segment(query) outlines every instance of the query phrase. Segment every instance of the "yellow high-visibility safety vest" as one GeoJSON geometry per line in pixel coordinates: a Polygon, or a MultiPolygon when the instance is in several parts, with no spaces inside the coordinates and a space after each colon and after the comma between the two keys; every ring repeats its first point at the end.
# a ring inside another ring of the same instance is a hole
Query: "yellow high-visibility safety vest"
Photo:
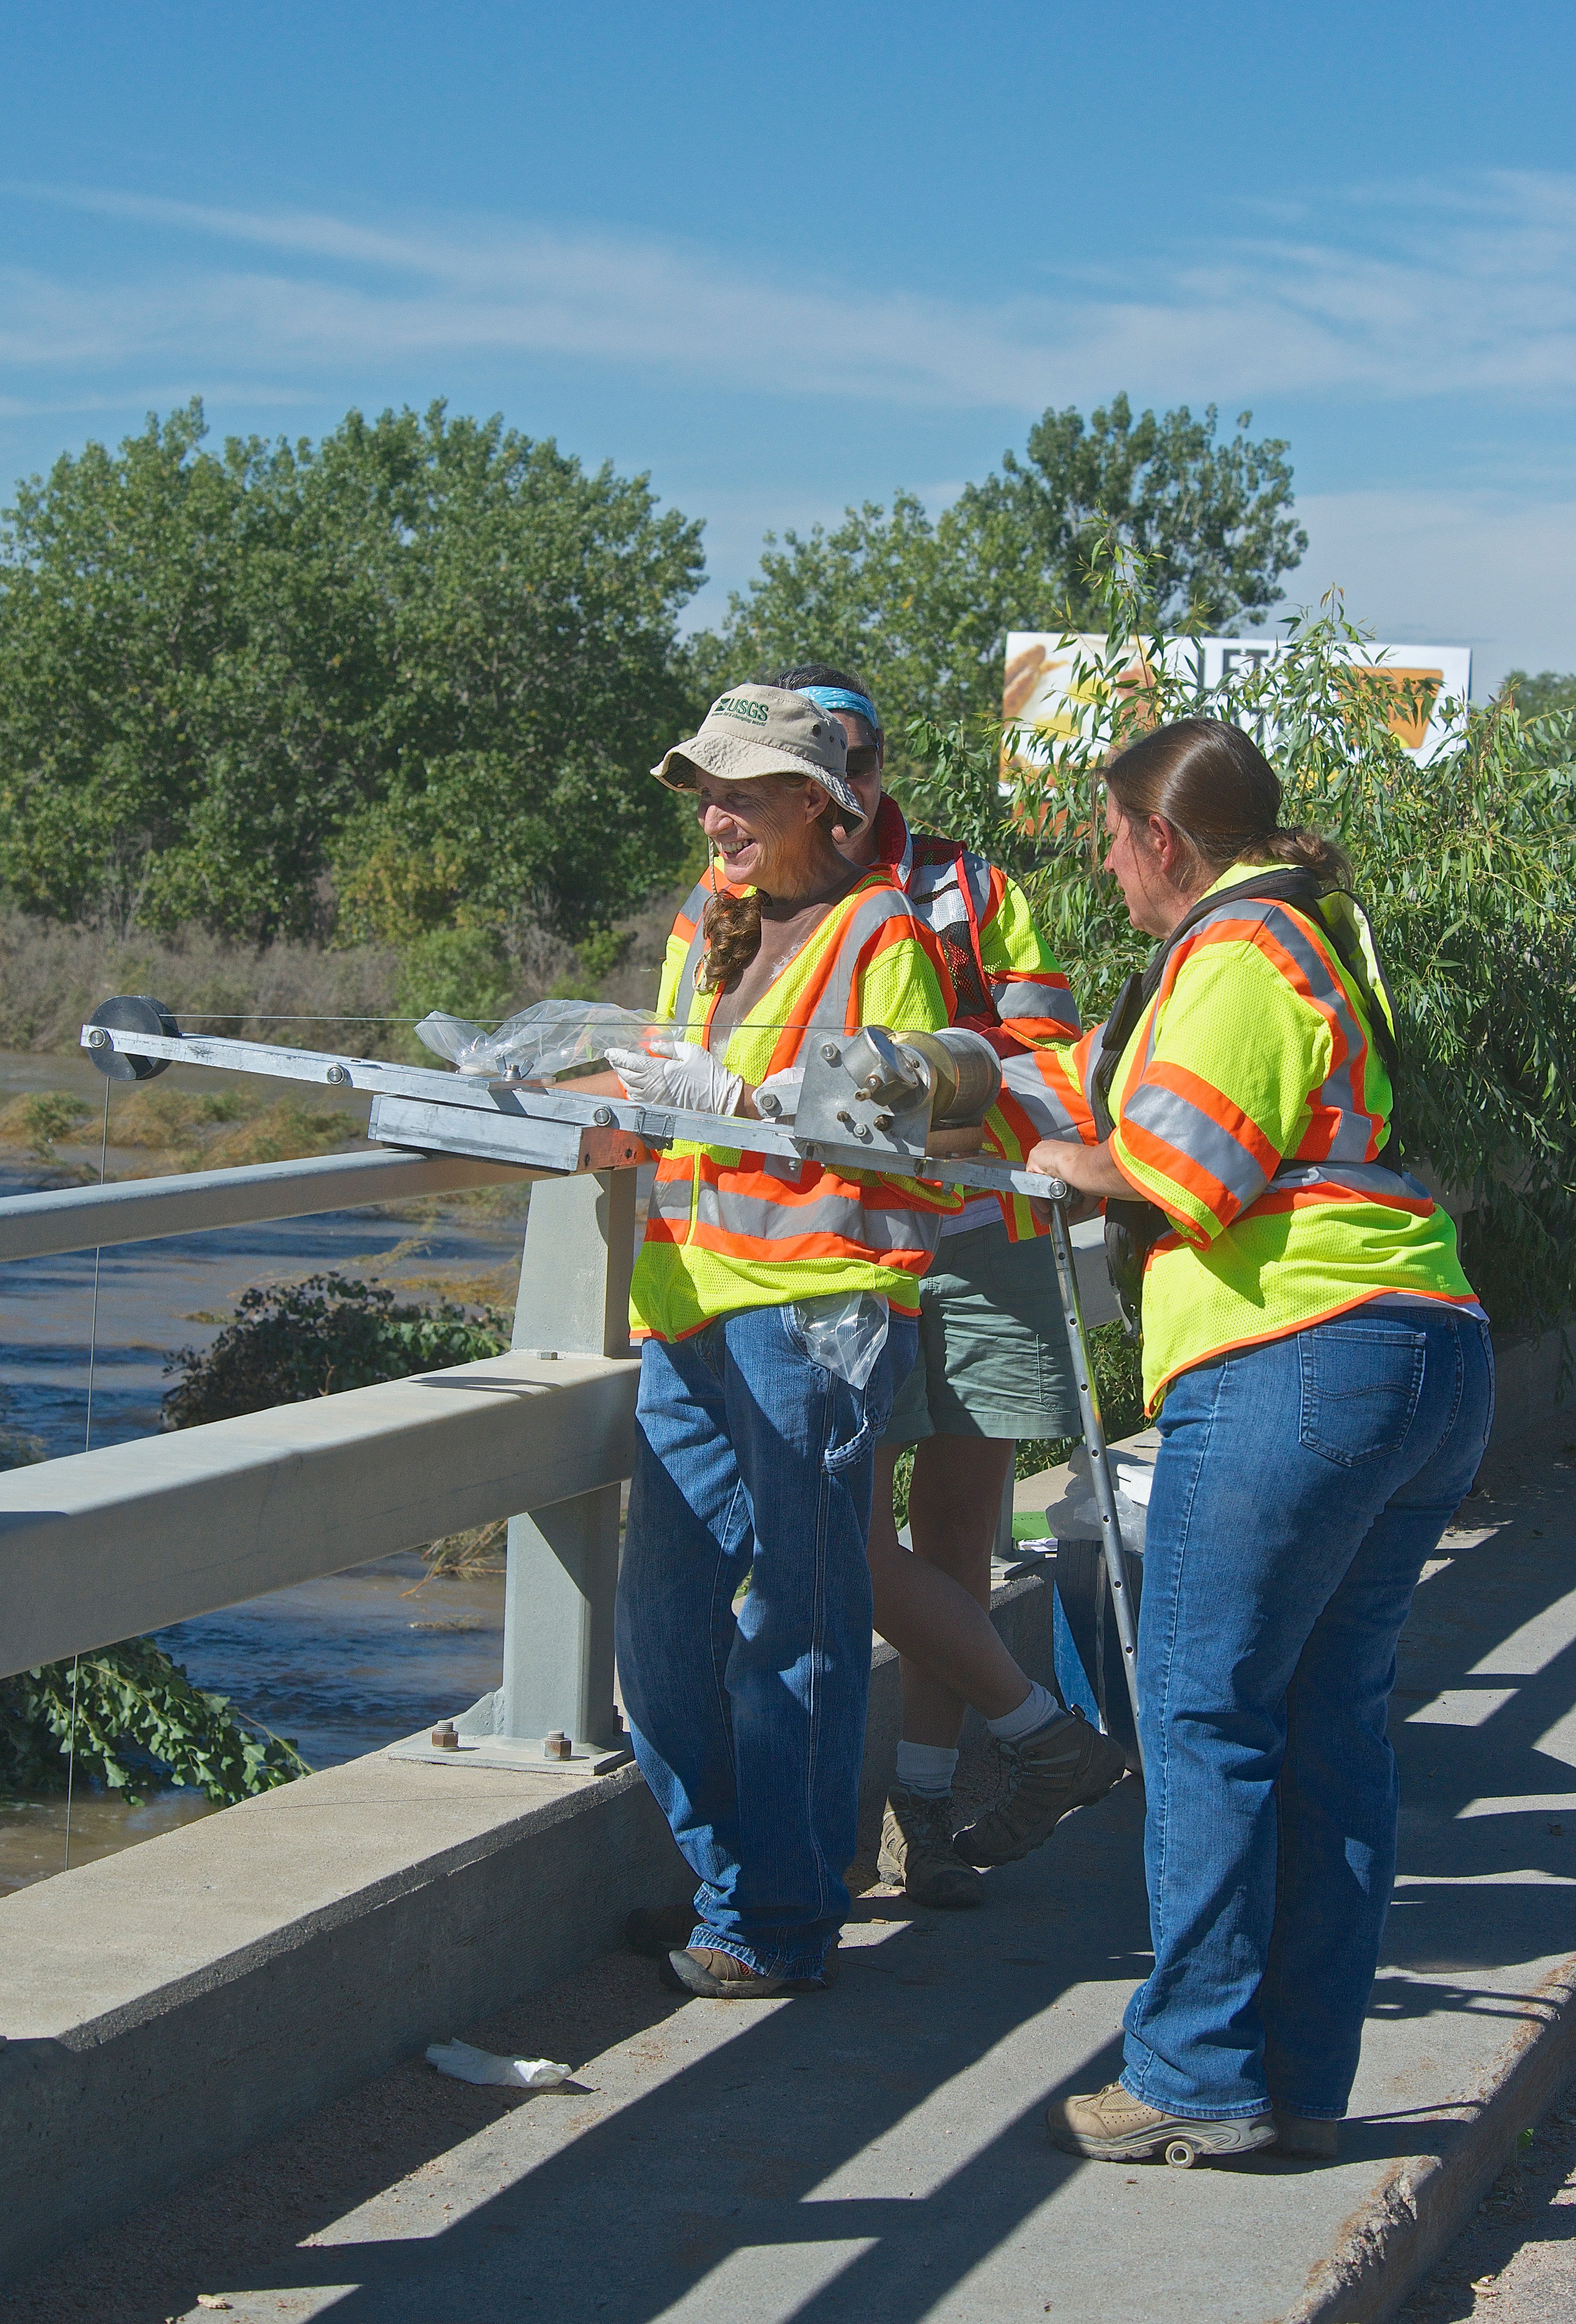
{"type": "MultiPolygon", "coordinates": [[[[1071,1056],[1082,1028],[1067,977],[1034,922],[1026,897],[1015,881],[977,853],[926,836],[916,841],[894,799],[883,794],[877,809],[878,864],[888,870],[936,942],[954,983],[957,1004],[953,1020],[987,1034],[1003,1058],[1003,1088],[985,1119],[984,1152],[1019,1166],[1038,1139],[1067,1134],[1064,1086],[1077,1084],[1071,1056]]],[[[714,862],[681,908],[668,940],[658,1006],[659,1016],[672,1017],[700,956],[702,915],[714,894],[731,890],[714,862]]],[[[967,1199],[961,1224],[983,1224],[1000,1213],[1014,1242],[1048,1232],[1023,1196],[1006,1193],[967,1199]]]]}
{"type": "MultiPolygon", "coordinates": [[[[847,1172],[750,1150],[677,1142],[659,1162],[631,1288],[631,1327],[637,1335],[682,1339],[723,1314],[841,1292],[873,1290],[906,1314],[917,1312],[919,1281],[933,1255],[942,1217],[959,1207],[956,1192],[871,1172],[847,1172]]],[[[830,912],[729,1037],[724,1063],[752,1085],[797,1062],[810,1031],[850,1032],[871,1021],[896,1031],[940,1029],[949,1022],[950,987],[931,940],[886,871],[868,872],[830,912]]],[[[705,943],[697,915],[685,914],[692,925],[677,967],[665,973],[659,1010],[683,1024],[689,1038],[704,1042],[720,995],[695,989],[705,943]]]]}
{"type": "MultiPolygon", "coordinates": [[[[1454,1225],[1418,1179],[1382,1160],[1389,1133],[1392,1086],[1368,1032],[1366,1001],[1318,924],[1288,902],[1244,899],[1204,916],[1175,947],[1154,999],[1120,1056],[1111,1091],[1111,1157],[1137,1192],[1164,1211],[1172,1225],[1149,1251],[1143,1285],[1144,1391],[1150,1410],[1175,1374],[1232,1351],[1274,1340],[1387,1296],[1470,1304],[1476,1296],[1460,1265],[1454,1225]]],[[[1332,894],[1321,907],[1347,913],[1363,952],[1373,959],[1367,923],[1347,899],[1332,894]]],[[[1240,883],[1245,867],[1236,865],[1213,885],[1240,883]]],[[[1096,1043],[1087,1036],[1079,1057],[1090,1063],[1096,1043]]]]}

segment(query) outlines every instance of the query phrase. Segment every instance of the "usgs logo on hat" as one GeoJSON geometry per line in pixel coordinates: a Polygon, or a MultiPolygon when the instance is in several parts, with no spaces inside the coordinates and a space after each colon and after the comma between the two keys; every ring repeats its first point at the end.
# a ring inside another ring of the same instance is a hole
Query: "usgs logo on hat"
{"type": "Polygon", "coordinates": [[[751,683],[738,685],[714,702],[697,734],[670,750],[652,773],[674,788],[695,788],[699,771],[730,782],[786,774],[816,780],[839,806],[844,828],[858,828],[865,813],[846,777],[846,743],[842,725],[803,693],[751,683]]]}

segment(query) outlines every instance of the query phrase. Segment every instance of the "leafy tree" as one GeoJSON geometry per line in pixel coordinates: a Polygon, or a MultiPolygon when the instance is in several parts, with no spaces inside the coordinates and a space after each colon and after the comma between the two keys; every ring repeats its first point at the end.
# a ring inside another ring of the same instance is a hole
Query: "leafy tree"
{"type": "Polygon", "coordinates": [[[677,810],[645,771],[688,706],[674,621],[700,578],[699,526],[656,507],[645,479],[587,472],[552,444],[431,409],[347,420],[318,446],[231,439],[220,456],[204,450],[202,408],[196,401],[110,452],[97,444],[22,485],[0,530],[0,878],[29,909],[61,918],[169,928],[195,919],[226,936],[323,933],[334,923],[337,881],[346,931],[399,938],[456,922],[491,927],[501,941],[524,918],[546,916],[572,937],[606,925],[675,871],[686,846],[677,810]]]}
{"type": "MultiPolygon", "coordinates": [[[[1169,626],[1217,633],[1242,618],[1257,623],[1284,595],[1278,576],[1297,565],[1308,541],[1290,515],[1292,473],[1285,439],[1249,440],[1250,411],[1240,413],[1231,442],[1217,445],[1218,410],[1212,404],[1197,420],[1185,405],[1159,418],[1147,410],[1135,420],[1125,393],[1085,420],[1075,409],[1046,412],[1028,434],[1027,463],[1006,452],[1000,475],[966,488],[955,508],[958,526],[989,551],[989,565],[1009,591],[1024,586],[1037,595],[1046,616],[1064,605],[1070,628],[1090,629],[1100,613],[1101,590],[1090,558],[1098,543],[1112,536],[1141,560],[1156,617],[1169,626]]],[[[1055,628],[1055,617],[1003,624],[1021,628],[1055,628]]]]}
{"type": "Polygon", "coordinates": [[[847,511],[840,527],[768,537],[760,571],[744,595],[733,595],[722,632],[696,638],[691,650],[697,689],[714,693],[730,681],[812,653],[856,668],[877,687],[901,764],[905,730],[914,716],[944,723],[991,712],[999,704],[1004,638],[1010,630],[1088,628],[1100,615],[1090,559],[1109,528],[1143,562],[1163,617],[1216,631],[1243,619],[1257,621],[1283,596],[1278,576],[1297,564],[1307,540],[1293,521],[1289,448],[1282,439],[1249,440],[1245,412],[1230,442],[1217,442],[1217,410],[1133,414],[1125,394],[1085,420],[1076,410],[1047,411],[1030,431],[1025,459],[1006,452],[1001,472],[971,486],[934,522],[912,493],[847,511]]]}
{"type": "Polygon", "coordinates": [[[1549,712],[1570,712],[1576,709],[1576,672],[1543,671],[1535,676],[1516,669],[1507,675],[1497,697],[1499,702],[1514,707],[1524,721],[1541,716],[1549,712]]]}

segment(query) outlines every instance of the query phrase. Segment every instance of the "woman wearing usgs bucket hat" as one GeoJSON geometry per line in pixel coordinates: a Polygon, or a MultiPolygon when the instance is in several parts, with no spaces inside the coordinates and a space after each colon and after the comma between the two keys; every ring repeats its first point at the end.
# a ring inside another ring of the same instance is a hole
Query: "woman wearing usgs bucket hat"
{"type": "MultiPolygon", "coordinates": [[[[918,1286],[954,1195],[750,1151],[742,1125],[739,1147],[675,1142],[659,1164],[631,1290],[632,1330],[643,1341],[634,1467],[618,1606],[616,1649],[637,1760],[699,1883],[692,1912],[637,1912],[629,1941],[662,1960],[666,1979],[705,1997],[734,1998],[822,1985],[848,1900],[842,1872],[853,1855],[870,1663],[871,1599],[867,1554],[875,1447],[916,1349],[918,1286]]],[[[947,973],[886,867],[863,872],[839,853],[831,830],[859,816],[839,724],[801,694],[747,684],[714,702],[698,734],[665,755],[656,778],[696,793],[703,828],[720,864],[719,889],[700,919],[675,930],[658,1009],[677,1028],[610,1058],[631,1094],[643,1101],[755,1119],[760,1084],[792,1085],[813,1028],[941,1030],[949,1021],[947,973]]]]}

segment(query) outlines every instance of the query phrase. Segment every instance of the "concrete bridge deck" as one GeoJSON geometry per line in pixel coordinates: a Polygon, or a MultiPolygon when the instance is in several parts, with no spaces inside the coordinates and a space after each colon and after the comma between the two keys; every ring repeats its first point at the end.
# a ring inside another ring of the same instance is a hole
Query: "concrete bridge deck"
{"type": "Polygon", "coordinates": [[[252,2320],[331,2316],[344,2324],[472,2324],[500,2317],[826,2324],[1081,2317],[1099,2324],[1340,2324],[1393,2313],[1576,2064],[1570,2006],[1576,1974],[1576,1423],[1567,1416],[1501,1447],[1423,1586],[1406,1638],[1395,1719],[1406,1794],[1401,1873],[1344,2159],[1332,2169],[1267,2157],[1194,2172],[1077,2163],[1050,2150],[1039,2117],[1051,2093],[1095,2085],[1116,2070],[1115,2026],[1147,1951],[1137,1785],[1068,1821],[1036,1858],[991,1875],[989,1907],[956,1917],[919,1912],[876,1886],[862,1896],[840,1984],[831,1994],[738,2006],[680,2000],[659,1990],[651,1964],[595,1950],[558,1981],[481,2022],[429,2031],[573,2063],[572,2084],[532,2097],[465,2089],[412,2060],[73,2249],[0,2294],[0,2319],[28,2324],[86,2317],[114,2324],[229,2310],[252,2320]]]}

